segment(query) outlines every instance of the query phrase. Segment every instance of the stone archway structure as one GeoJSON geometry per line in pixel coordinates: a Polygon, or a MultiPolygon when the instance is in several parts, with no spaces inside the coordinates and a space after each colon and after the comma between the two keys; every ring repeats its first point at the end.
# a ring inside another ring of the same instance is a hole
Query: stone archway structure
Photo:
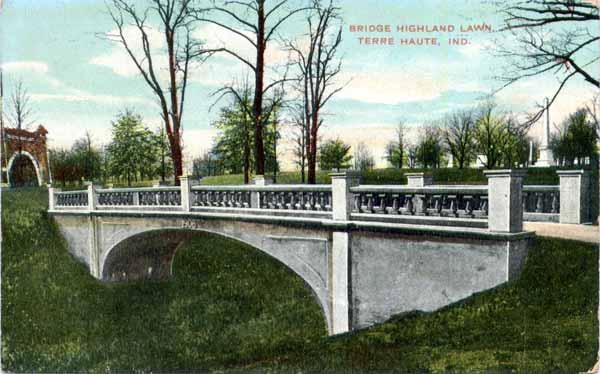
{"type": "Polygon", "coordinates": [[[13,181],[11,181],[11,170],[15,166],[17,158],[24,157],[30,160],[34,167],[37,181],[36,184],[40,186],[46,183],[51,183],[51,177],[48,159],[47,140],[46,136],[48,132],[41,124],[35,131],[30,131],[12,128],[4,128],[1,133],[2,139],[2,153],[4,157],[2,164],[2,169],[3,181],[13,186],[13,181]]]}

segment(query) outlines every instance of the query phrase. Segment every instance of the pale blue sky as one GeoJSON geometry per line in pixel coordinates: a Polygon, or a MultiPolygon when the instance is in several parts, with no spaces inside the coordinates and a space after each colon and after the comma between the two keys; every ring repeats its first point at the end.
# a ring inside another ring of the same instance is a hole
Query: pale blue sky
{"type": "MultiPolygon", "coordinates": [[[[343,79],[351,82],[326,109],[326,134],[340,135],[352,142],[358,141],[363,129],[374,129],[371,138],[391,136],[387,130],[402,119],[415,126],[437,119],[447,111],[476,104],[477,99],[492,91],[499,83],[492,79],[502,63],[484,51],[492,42],[494,35],[485,33],[470,35],[471,44],[465,47],[447,46],[444,37],[439,47],[359,46],[355,35],[347,30],[350,24],[390,24],[394,30],[396,24],[441,24],[498,23],[493,10],[484,8],[481,0],[448,1],[436,0],[342,0],[341,5],[345,23],[342,49],[345,57],[343,79]]],[[[6,0],[0,17],[0,58],[5,74],[5,94],[9,94],[16,79],[22,79],[32,97],[37,121],[48,127],[52,145],[67,146],[88,128],[99,142],[107,142],[110,132],[110,123],[119,111],[128,107],[140,112],[151,127],[159,126],[158,108],[149,89],[124,57],[120,46],[96,36],[114,29],[102,0],[6,0]]],[[[188,95],[184,129],[185,142],[189,155],[197,154],[208,147],[215,132],[210,125],[218,111],[207,111],[213,100],[208,95],[232,77],[242,74],[242,66],[230,58],[216,57],[195,73],[188,95]]],[[[533,79],[503,92],[496,99],[507,109],[521,112],[532,109],[536,102],[551,94],[556,86],[555,77],[549,76],[533,79]]],[[[553,119],[557,121],[593,95],[589,84],[577,80],[567,86],[565,97],[558,102],[553,110],[553,119]]],[[[287,35],[299,34],[302,24],[300,16],[281,32],[287,35]]],[[[206,25],[199,32],[203,39],[213,42],[215,27],[206,25]]],[[[271,53],[277,58],[282,58],[273,43],[271,53]]],[[[369,141],[374,148],[381,147],[382,142],[369,141]]],[[[227,35],[221,34],[220,39],[229,41],[227,35]]],[[[405,36],[420,37],[419,33],[405,36]]],[[[397,39],[401,34],[392,33],[397,39]]]]}

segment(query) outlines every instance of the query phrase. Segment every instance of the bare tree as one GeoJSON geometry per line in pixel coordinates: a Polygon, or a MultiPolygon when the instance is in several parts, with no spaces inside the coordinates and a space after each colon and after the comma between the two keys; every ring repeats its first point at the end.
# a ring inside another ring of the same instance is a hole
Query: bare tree
{"type": "Polygon", "coordinates": [[[468,165],[473,158],[475,146],[475,119],[473,113],[468,111],[460,111],[448,114],[444,120],[444,127],[443,136],[453,158],[460,169],[468,165]]]}
{"type": "Polygon", "coordinates": [[[33,124],[34,120],[33,116],[34,114],[33,109],[31,105],[30,96],[27,90],[24,86],[23,80],[17,81],[9,98],[6,114],[7,120],[10,126],[20,130],[25,130],[33,124]]]}
{"type": "Polygon", "coordinates": [[[360,142],[355,148],[353,153],[354,165],[355,170],[364,171],[370,170],[374,168],[375,164],[375,160],[373,155],[371,151],[364,142],[360,142]]]}
{"type": "Polygon", "coordinates": [[[308,26],[308,47],[303,47],[302,42],[296,41],[288,43],[289,47],[297,56],[297,64],[300,70],[299,84],[304,103],[305,117],[307,121],[307,145],[308,183],[316,184],[316,168],[318,148],[318,132],[323,122],[321,111],[328,101],[345,86],[336,84],[335,78],[341,72],[342,60],[338,55],[338,49],[342,40],[342,29],[340,11],[334,0],[313,0],[311,10],[306,19],[308,26]]]}
{"type": "Polygon", "coordinates": [[[190,74],[190,66],[193,61],[202,61],[213,52],[203,49],[201,43],[191,38],[195,28],[192,4],[193,0],[149,0],[150,5],[141,8],[136,6],[132,0],[107,0],[108,11],[117,29],[116,34],[106,34],[108,39],[121,44],[158,100],[169,144],[174,167],[174,175],[177,185],[183,172],[182,149],[182,121],[188,81],[190,74]],[[159,24],[155,29],[161,33],[166,43],[166,51],[160,50],[152,42],[148,32],[152,29],[150,22],[156,20],[159,24]],[[166,84],[160,80],[161,69],[155,61],[156,53],[166,53],[168,63],[166,84]],[[141,43],[142,49],[141,53],[134,49],[134,38],[128,39],[129,35],[126,30],[130,26],[135,30],[137,40],[141,43]]]}
{"type": "Polygon", "coordinates": [[[293,153],[295,158],[294,163],[300,168],[301,174],[301,182],[306,183],[307,145],[307,121],[305,115],[304,105],[301,103],[294,103],[290,108],[292,120],[293,134],[293,153]]]}
{"type": "MultiPolygon", "coordinates": [[[[287,78],[276,79],[265,85],[265,70],[268,64],[265,58],[265,53],[269,44],[276,36],[279,29],[295,14],[307,9],[289,7],[290,0],[282,0],[269,8],[266,0],[241,0],[237,1],[223,0],[213,0],[213,6],[204,10],[205,12],[196,13],[196,19],[214,24],[243,38],[256,52],[254,60],[244,57],[241,53],[226,46],[219,48],[212,49],[211,52],[223,52],[232,56],[249,68],[254,75],[254,93],[252,110],[255,132],[255,170],[257,174],[263,175],[265,171],[265,154],[263,136],[263,129],[265,122],[264,116],[263,99],[269,90],[283,83],[287,78]],[[224,17],[228,20],[222,21],[216,18],[217,15],[224,17]]],[[[233,90],[229,93],[236,94],[233,90]]]]}
{"type": "Polygon", "coordinates": [[[404,155],[405,155],[406,143],[405,139],[406,137],[406,133],[405,126],[402,120],[397,126],[395,133],[396,133],[396,141],[390,141],[386,146],[386,158],[389,163],[395,166],[399,169],[401,169],[403,165],[404,155]]]}
{"type": "Polygon", "coordinates": [[[558,96],[568,81],[576,76],[595,86],[599,86],[598,70],[594,68],[600,58],[597,52],[600,42],[600,35],[598,26],[599,8],[591,2],[582,0],[520,0],[518,1],[499,2],[505,25],[503,30],[515,38],[517,43],[500,43],[499,55],[509,59],[506,69],[500,78],[504,83],[503,88],[518,81],[538,75],[553,74],[558,80],[558,85],[547,106],[538,104],[540,109],[528,119],[527,123],[532,124],[537,121],[558,96]],[[515,49],[510,47],[516,45],[515,49]]]}
{"type": "Polygon", "coordinates": [[[251,142],[252,138],[251,133],[251,126],[253,123],[253,116],[252,105],[250,99],[252,88],[247,77],[242,81],[227,85],[213,93],[213,95],[219,95],[216,100],[215,104],[221,100],[226,95],[233,97],[234,102],[238,107],[240,119],[240,123],[238,124],[243,135],[244,153],[244,183],[249,185],[251,177],[251,142]]]}
{"type": "Polygon", "coordinates": [[[481,107],[477,116],[475,133],[474,133],[476,144],[476,152],[485,157],[481,161],[486,169],[491,169],[501,164],[503,151],[502,146],[502,142],[505,135],[504,118],[502,114],[497,113],[497,109],[495,104],[488,102],[481,107]]]}
{"type": "Polygon", "coordinates": [[[600,138],[600,93],[596,93],[592,99],[584,106],[592,122],[595,126],[600,138]]]}

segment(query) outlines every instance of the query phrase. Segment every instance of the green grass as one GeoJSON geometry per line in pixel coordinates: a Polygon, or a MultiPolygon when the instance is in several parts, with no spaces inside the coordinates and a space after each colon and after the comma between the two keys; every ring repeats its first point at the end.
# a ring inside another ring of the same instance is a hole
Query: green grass
{"type": "Polygon", "coordinates": [[[3,367],[7,371],[90,371],[151,369],[160,370],[216,368],[245,365],[266,360],[274,362],[305,346],[311,346],[326,334],[326,327],[319,306],[302,281],[270,257],[239,243],[209,235],[200,235],[179,252],[174,263],[174,279],[170,282],[115,285],[102,284],[89,276],[87,270],[67,253],[64,241],[45,213],[46,205],[45,192],[36,190],[3,193],[2,312],[3,367]]]}
{"type": "MultiPolygon", "coordinates": [[[[368,171],[362,172],[362,184],[407,184],[406,173],[426,172],[432,175],[435,184],[487,184],[487,179],[484,174],[482,169],[463,169],[451,168],[429,169],[403,169],[387,168],[383,169],[375,169],[368,171]]],[[[574,168],[556,168],[529,168],[524,183],[530,185],[557,185],[560,181],[555,171],[566,169],[566,170],[574,168]]],[[[243,184],[243,174],[227,175],[206,177],[202,179],[201,183],[208,185],[228,185],[243,184]]],[[[277,183],[284,184],[297,183],[301,183],[301,176],[299,172],[284,172],[277,175],[277,183]]],[[[327,171],[317,171],[317,183],[329,184],[331,181],[327,171]]]]}
{"type": "Polygon", "coordinates": [[[529,373],[554,371],[575,372],[589,369],[595,360],[597,345],[598,250],[595,246],[576,242],[538,238],[530,253],[524,272],[518,280],[433,313],[414,313],[396,317],[376,327],[332,338],[326,337],[324,321],[316,302],[301,280],[273,259],[239,243],[208,235],[200,235],[177,254],[174,266],[175,277],[169,282],[107,285],[94,280],[84,267],[70,256],[56,227],[46,215],[46,193],[42,189],[2,193],[2,364],[6,371],[50,371],[165,370],[243,368],[301,368],[321,373],[325,370],[447,370],[511,369],[529,373]]]}

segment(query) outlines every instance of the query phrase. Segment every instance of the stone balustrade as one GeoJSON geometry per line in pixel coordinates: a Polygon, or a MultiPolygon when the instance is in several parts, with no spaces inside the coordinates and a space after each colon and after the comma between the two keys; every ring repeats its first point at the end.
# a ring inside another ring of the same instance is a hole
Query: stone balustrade
{"type": "Polygon", "coordinates": [[[590,178],[582,171],[559,172],[561,182],[560,186],[522,186],[523,175],[520,171],[496,170],[485,172],[489,180],[488,185],[433,185],[430,177],[424,173],[408,174],[408,185],[359,185],[359,175],[349,172],[332,174],[332,185],[274,185],[267,179],[258,177],[251,185],[217,186],[192,185],[190,178],[181,177],[181,187],[123,188],[110,188],[100,189],[90,184],[87,191],[71,191],[61,192],[50,187],[50,209],[64,210],[73,209],[102,210],[120,209],[141,210],[211,211],[252,214],[311,217],[347,221],[371,221],[488,228],[490,231],[517,232],[522,229],[522,221],[544,221],[570,223],[584,223],[587,218],[586,202],[590,195],[586,188],[590,178]]]}
{"type": "Polygon", "coordinates": [[[82,191],[55,191],[50,193],[53,198],[53,205],[59,207],[75,208],[76,207],[87,207],[88,203],[88,192],[84,190],[82,191]]]}
{"type": "Polygon", "coordinates": [[[96,205],[98,208],[111,207],[134,207],[181,206],[181,191],[179,187],[153,187],[151,188],[130,188],[108,189],[95,189],[94,193],[96,197],[96,205]]]}
{"type": "Polygon", "coordinates": [[[332,211],[331,196],[331,185],[248,185],[240,186],[235,186],[195,186],[191,187],[192,198],[190,207],[222,207],[248,209],[264,209],[300,211],[332,211]]]}
{"type": "Polygon", "coordinates": [[[524,217],[524,221],[539,221],[558,222],[560,213],[560,186],[544,185],[527,185],[523,187],[523,195],[522,202],[524,217]]]}
{"type": "Polygon", "coordinates": [[[351,189],[354,195],[354,203],[353,212],[357,213],[376,214],[405,215],[472,218],[478,218],[487,217],[488,211],[488,186],[426,186],[422,187],[392,186],[362,185],[351,189]]]}

